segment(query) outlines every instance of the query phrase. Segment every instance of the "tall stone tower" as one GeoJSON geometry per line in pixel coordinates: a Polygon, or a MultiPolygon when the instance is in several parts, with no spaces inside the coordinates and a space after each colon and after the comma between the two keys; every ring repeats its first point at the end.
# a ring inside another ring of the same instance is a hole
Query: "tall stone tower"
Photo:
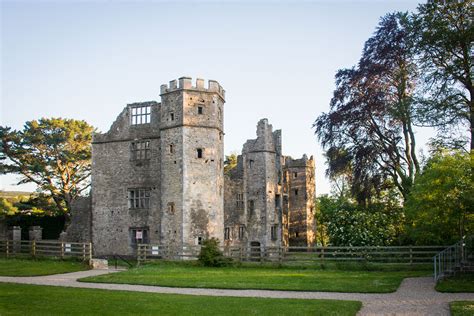
{"type": "Polygon", "coordinates": [[[225,91],[216,81],[210,80],[206,88],[202,79],[197,79],[194,87],[189,77],[182,77],[178,81],[174,80],[169,83],[161,86],[160,146],[161,150],[161,243],[175,249],[182,249],[183,246],[200,244],[202,240],[213,237],[223,241],[223,224],[224,220],[223,191],[223,109],[225,101],[225,91]]]}

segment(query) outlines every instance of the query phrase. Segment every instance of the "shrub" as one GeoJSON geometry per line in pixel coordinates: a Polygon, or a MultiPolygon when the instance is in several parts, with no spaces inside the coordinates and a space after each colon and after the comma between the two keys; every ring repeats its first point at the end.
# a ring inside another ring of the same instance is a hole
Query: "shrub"
{"type": "Polygon", "coordinates": [[[204,266],[213,267],[218,267],[229,266],[232,262],[231,258],[224,257],[223,253],[219,249],[219,241],[216,237],[203,241],[200,253],[198,257],[199,262],[204,266]]]}

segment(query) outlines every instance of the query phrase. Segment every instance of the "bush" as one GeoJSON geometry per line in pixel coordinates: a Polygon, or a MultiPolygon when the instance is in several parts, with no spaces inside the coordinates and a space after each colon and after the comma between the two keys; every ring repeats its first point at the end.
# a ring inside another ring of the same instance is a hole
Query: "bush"
{"type": "Polygon", "coordinates": [[[224,257],[223,253],[219,249],[219,241],[216,237],[203,241],[200,253],[198,257],[199,262],[204,266],[213,267],[219,267],[228,266],[232,264],[231,258],[224,257]]]}

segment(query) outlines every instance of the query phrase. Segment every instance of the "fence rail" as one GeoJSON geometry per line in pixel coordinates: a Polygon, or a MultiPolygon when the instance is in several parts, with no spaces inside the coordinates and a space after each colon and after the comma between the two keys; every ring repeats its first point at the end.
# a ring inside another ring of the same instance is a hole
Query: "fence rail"
{"type": "Polygon", "coordinates": [[[68,258],[72,257],[76,258],[80,258],[84,261],[92,259],[92,247],[91,243],[66,242],[56,241],[34,241],[36,240],[29,241],[23,240],[19,241],[9,240],[0,240],[0,254],[7,257],[16,256],[47,257],[53,257],[68,258]]]}
{"type": "MultiPolygon", "coordinates": [[[[395,263],[402,264],[430,264],[434,255],[447,247],[443,246],[403,246],[381,247],[251,247],[222,247],[221,249],[225,256],[239,262],[271,262],[285,264],[305,264],[329,262],[351,262],[395,263]]],[[[139,263],[157,259],[196,259],[200,250],[200,246],[187,246],[178,249],[165,246],[166,245],[139,244],[137,248],[137,258],[139,263]]]]}

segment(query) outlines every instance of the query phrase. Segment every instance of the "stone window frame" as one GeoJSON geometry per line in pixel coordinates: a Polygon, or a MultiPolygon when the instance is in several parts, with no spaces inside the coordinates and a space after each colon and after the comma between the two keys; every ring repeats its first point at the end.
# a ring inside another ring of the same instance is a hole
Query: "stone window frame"
{"type": "Polygon", "coordinates": [[[271,225],[271,239],[274,240],[278,240],[278,224],[275,224],[271,225]]]}
{"type": "Polygon", "coordinates": [[[129,239],[132,247],[135,248],[140,244],[148,244],[149,242],[149,227],[129,227],[129,239]],[[139,231],[141,231],[142,235],[142,239],[138,243],[139,239],[136,238],[138,230],[139,231]]]}
{"type": "Polygon", "coordinates": [[[174,144],[169,144],[169,152],[170,154],[174,154],[174,144]]]}
{"type": "Polygon", "coordinates": [[[298,192],[299,190],[298,189],[294,189],[294,195],[297,196],[298,196],[298,192]]]}
{"type": "Polygon", "coordinates": [[[150,207],[151,194],[151,190],[152,189],[143,187],[141,188],[129,188],[127,191],[128,195],[127,193],[128,208],[131,209],[149,209],[150,207]]]}
{"type": "Polygon", "coordinates": [[[239,240],[243,240],[245,237],[245,225],[240,225],[239,227],[238,238],[239,240]]]}
{"type": "Polygon", "coordinates": [[[230,227],[225,227],[224,230],[224,240],[229,240],[231,239],[230,236],[231,238],[230,233],[230,227]]]}
{"type": "Polygon", "coordinates": [[[293,172],[293,178],[297,178],[298,176],[298,172],[293,172]]]}
{"type": "Polygon", "coordinates": [[[136,105],[130,107],[130,122],[132,126],[147,124],[151,123],[151,105],[136,105]]]}
{"type": "Polygon", "coordinates": [[[150,160],[151,153],[150,146],[150,140],[136,140],[131,143],[131,160],[136,161],[150,160]]]}
{"type": "Polygon", "coordinates": [[[255,210],[255,200],[251,199],[250,198],[247,202],[247,206],[249,214],[252,215],[255,210]]]}
{"type": "Polygon", "coordinates": [[[175,116],[174,112],[170,112],[170,120],[173,121],[175,120],[175,116]]]}
{"type": "Polygon", "coordinates": [[[251,169],[253,167],[254,161],[255,160],[249,159],[248,164],[249,169],[251,169]]]}
{"type": "Polygon", "coordinates": [[[196,148],[196,158],[199,159],[203,159],[204,157],[204,148],[196,148]]]}
{"type": "Polygon", "coordinates": [[[197,114],[199,115],[203,115],[204,113],[204,104],[198,104],[197,109],[197,114]]]}
{"type": "Polygon", "coordinates": [[[241,210],[244,208],[244,194],[242,193],[237,193],[236,202],[236,209],[241,210]]]}

